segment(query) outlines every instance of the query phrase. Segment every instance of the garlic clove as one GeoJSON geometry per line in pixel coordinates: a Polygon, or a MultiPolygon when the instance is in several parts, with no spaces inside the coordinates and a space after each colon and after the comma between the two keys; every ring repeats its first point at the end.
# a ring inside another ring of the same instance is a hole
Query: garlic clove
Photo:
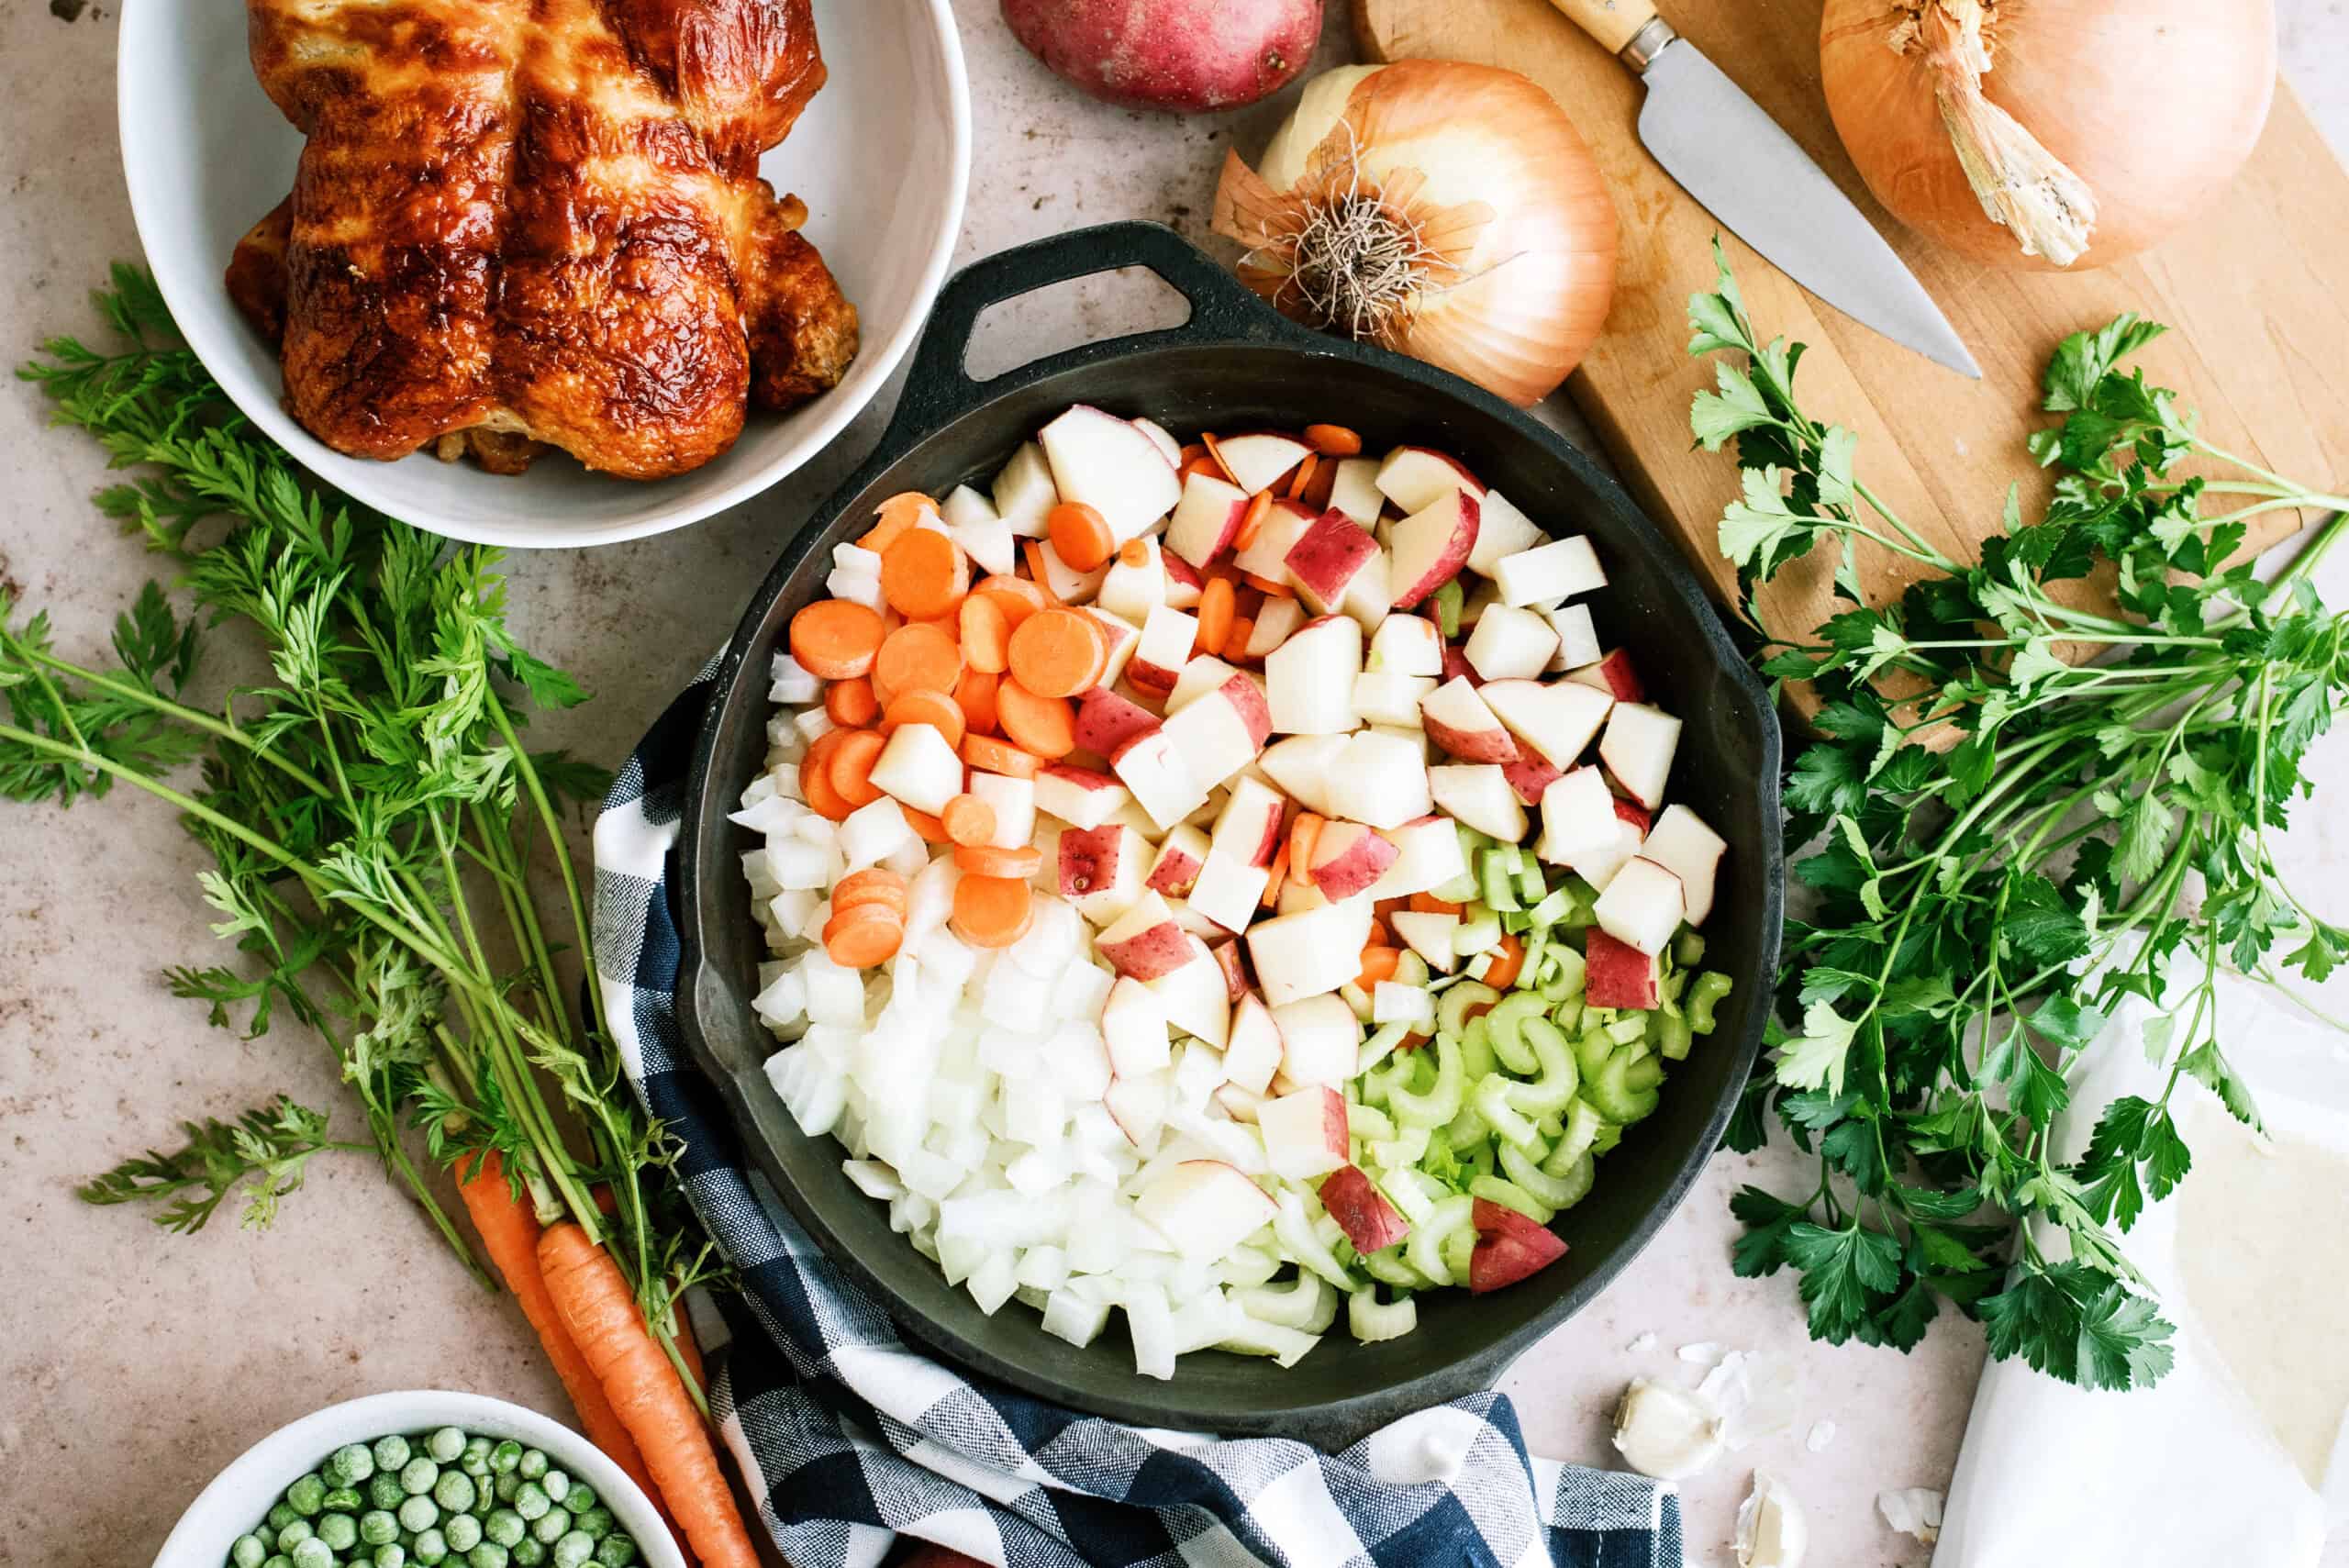
{"type": "Polygon", "coordinates": [[[1741,1506],[1736,1518],[1733,1542],[1739,1568],[1800,1568],[1808,1549],[1807,1520],[1799,1502],[1783,1484],[1764,1471],[1754,1472],[1752,1490],[1741,1506]]]}
{"type": "Polygon", "coordinates": [[[1945,1498],[1943,1492],[1929,1488],[1914,1487],[1880,1493],[1876,1499],[1878,1509],[1891,1529],[1910,1535],[1925,1544],[1933,1544],[1938,1539],[1945,1498]]]}
{"type": "Polygon", "coordinates": [[[1637,1377],[1627,1387],[1617,1407],[1613,1444],[1633,1469],[1656,1479],[1677,1480],[1694,1475],[1709,1464],[1722,1451],[1720,1419],[1709,1403],[1689,1391],[1637,1377]]]}

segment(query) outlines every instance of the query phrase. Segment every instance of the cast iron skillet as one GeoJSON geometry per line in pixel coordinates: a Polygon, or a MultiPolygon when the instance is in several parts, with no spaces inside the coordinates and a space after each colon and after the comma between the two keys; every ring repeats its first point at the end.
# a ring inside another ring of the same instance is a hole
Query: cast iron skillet
{"type": "Polygon", "coordinates": [[[1709,607],[1691,570],[1614,482],[1553,432],[1465,382],[1412,360],[1307,332],[1265,309],[1222,269],[1167,228],[1123,222],[1030,243],[974,264],[946,285],[915,355],[903,399],[875,453],[785,550],[727,648],[696,757],[681,843],[684,951],[678,1006],[689,1048],[720,1087],[752,1155],[793,1212],[841,1267],[886,1306],[910,1334],[964,1366],[1081,1409],[1155,1426],[1298,1436],[1334,1448],[1399,1414],[1487,1386],[1517,1354],[1598,1294],[1673,1213],[1717,1142],[1757,1051],[1780,932],[1779,732],[1770,703],[1709,607]],[[850,1185],[834,1140],[802,1136],[760,1070],[774,1045],[751,1007],[763,948],[737,858],[755,842],[726,818],[763,759],[769,663],[795,611],[820,592],[833,545],[863,530],[881,498],[986,480],[1040,425],[1077,401],[1156,420],[1177,434],[1338,421],[1360,429],[1372,453],[1406,440],[1453,452],[1547,528],[1591,534],[1612,582],[1592,603],[1605,645],[1631,647],[1654,699],[1687,720],[1672,790],[1731,841],[1706,961],[1736,979],[1719,1029],[1673,1071],[1659,1109],[1606,1158],[1594,1193],[1555,1223],[1570,1248],[1564,1259],[1521,1284],[1481,1298],[1453,1290],[1420,1296],[1418,1332],[1387,1343],[1357,1345],[1339,1329],[1293,1370],[1216,1351],[1185,1356],[1171,1383],[1139,1377],[1120,1327],[1081,1351],[1044,1333],[1037,1313],[1014,1301],[989,1318],[888,1227],[885,1207],[850,1185]],[[987,306],[1056,282],[1139,264],[1186,295],[1193,312],[1184,326],[1078,348],[976,384],[963,368],[974,321],[987,306]]]}

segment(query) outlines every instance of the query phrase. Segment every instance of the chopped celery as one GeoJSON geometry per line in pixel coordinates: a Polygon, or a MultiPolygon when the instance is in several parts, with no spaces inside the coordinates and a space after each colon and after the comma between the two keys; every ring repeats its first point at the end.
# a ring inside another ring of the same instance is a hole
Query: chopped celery
{"type": "Polygon", "coordinates": [[[1290,1287],[1257,1287],[1232,1292],[1233,1298],[1252,1318],[1308,1332],[1322,1332],[1334,1318],[1335,1296],[1327,1282],[1309,1270],[1301,1270],[1297,1278],[1290,1287]]]}
{"type": "Polygon", "coordinates": [[[1478,1238],[1473,1227],[1464,1227],[1450,1233],[1443,1239],[1441,1249],[1443,1260],[1454,1278],[1464,1283],[1470,1278],[1473,1252],[1478,1238]]]}
{"type": "Polygon", "coordinates": [[[1665,1059],[1675,1061],[1687,1059],[1693,1045],[1693,1031],[1687,1018],[1675,1013],[1660,1015],[1655,1032],[1658,1053],[1665,1059]]]}
{"type": "Polygon", "coordinates": [[[1560,942],[1551,954],[1555,963],[1555,979],[1542,987],[1543,995],[1550,1001],[1560,1002],[1580,997],[1586,988],[1587,961],[1582,951],[1560,942]]]}
{"type": "Polygon", "coordinates": [[[1501,859],[1502,850],[1497,849],[1486,852],[1477,862],[1482,902],[1490,909],[1496,911],[1518,911],[1523,907],[1517,896],[1509,870],[1501,859]]]}
{"type": "Polygon", "coordinates": [[[1351,1291],[1360,1283],[1348,1273],[1316,1232],[1297,1190],[1288,1188],[1280,1195],[1274,1227],[1275,1235],[1287,1253],[1301,1265],[1339,1288],[1351,1291]]]}
{"type": "Polygon", "coordinates": [[[1591,1189],[1595,1177],[1595,1162],[1592,1152],[1586,1152],[1572,1162],[1559,1179],[1567,1195],[1555,1206],[1561,1209],[1570,1207],[1580,1201],[1591,1189]]]}
{"type": "Polygon", "coordinates": [[[1661,1080],[1661,1067],[1652,1059],[1634,1062],[1627,1053],[1619,1052],[1603,1064],[1598,1073],[1586,1080],[1582,1091],[1595,1108],[1613,1122],[1627,1124],[1640,1120],[1653,1111],[1659,1100],[1655,1086],[1661,1080]]]}
{"type": "Polygon", "coordinates": [[[1401,1289],[1423,1288],[1431,1283],[1405,1261],[1402,1242],[1376,1253],[1364,1255],[1361,1260],[1363,1269],[1378,1282],[1401,1289]]]}
{"type": "MultiPolygon", "coordinates": [[[[1387,1093],[1388,1108],[1397,1122],[1406,1127],[1435,1127],[1449,1122],[1459,1113],[1465,1088],[1458,1040],[1440,1033],[1433,1047],[1438,1062],[1436,1080],[1431,1090],[1419,1093],[1389,1079],[1387,1093]]],[[[1425,1051],[1410,1053],[1416,1057],[1425,1055],[1425,1051]]]]}
{"type": "Polygon", "coordinates": [[[1649,1014],[1643,1011],[1636,1011],[1618,1019],[1605,1027],[1604,1032],[1609,1039],[1617,1044],[1629,1044],[1643,1038],[1648,1029],[1649,1014]]]}
{"type": "Polygon", "coordinates": [[[1502,1169],[1508,1181],[1553,1212],[1566,1207],[1582,1195],[1574,1191],[1568,1179],[1551,1175],[1534,1160],[1520,1150],[1504,1145],[1498,1154],[1502,1169]]]}
{"type": "Polygon", "coordinates": [[[1578,1034],[1585,1006],[1580,997],[1575,996],[1561,1002],[1549,1014],[1553,1022],[1564,1032],[1570,1035],[1578,1034]]]}
{"type": "Polygon", "coordinates": [[[1417,1224],[1406,1243],[1406,1260],[1412,1268],[1437,1285],[1453,1284],[1457,1278],[1444,1257],[1444,1243],[1453,1234],[1464,1231],[1473,1239],[1474,1200],[1464,1194],[1455,1194],[1436,1202],[1426,1218],[1417,1224]]]}
{"type": "Polygon", "coordinates": [[[1574,1048],[1582,1078],[1587,1079],[1595,1075],[1604,1062],[1614,1051],[1614,1043],[1602,1029],[1593,1029],[1586,1019],[1585,1031],[1575,1039],[1574,1048]]]}
{"type": "Polygon", "coordinates": [[[1553,1177],[1561,1177],[1574,1162],[1589,1153],[1604,1124],[1603,1119],[1594,1106],[1577,1095],[1567,1107],[1564,1133],[1541,1164],[1544,1173],[1553,1177]]]}
{"type": "Polygon", "coordinates": [[[1460,628],[1460,618],[1464,594],[1456,576],[1448,580],[1436,590],[1431,601],[1440,632],[1447,640],[1457,637],[1460,628]]]}
{"type": "Polygon", "coordinates": [[[1548,897],[1548,888],[1539,863],[1531,854],[1521,854],[1517,862],[1516,870],[1517,891],[1520,897],[1530,907],[1542,904],[1548,897]]]}
{"type": "Polygon", "coordinates": [[[1547,1020],[1538,1018],[1526,1020],[1521,1031],[1540,1066],[1540,1075],[1531,1082],[1519,1084],[1512,1091],[1511,1103],[1520,1110],[1537,1114],[1563,1110],[1578,1089],[1579,1068],[1564,1035],[1547,1020]]]}
{"type": "Polygon", "coordinates": [[[1708,971],[1698,975],[1684,1000],[1684,1011],[1694,1034],[1709,1035],[1717,1027],[1715,1010],[1720,1001],[1728,997],[1734,983],[1725,973],[1708,971]]]}
{"type": "Polygon", "coordinates": [[[1680,965],[1692,969],[1702,962],[1706,950],[1706,940],[1700,933],[1692,929],[1683,929],[1673,941],[1673,955],[1680,965]]]}
{"type": "Polygon", "coordinates": [[[1503,1141],[1521,1148],[1538,1148],[1541,1142],[1540,1133],[1531,1121],[1521,1116],[1511,1103],[1512,1080],[1497,1073],[1486,1077],[1475,1085],[1472,1099],[1473,1106],[1503,1141]]]}
{"type": "Polygon", "coordinates": [[[1465,972],[1472,977],[1483,982],[1489,974],[1495,962],[1495,954],[1489,951],[1477,954],[1465,967],[1465,972]]]}
{"type": "Polygon", "coordinates": [[[1408,1296],[1387,1304],[1377,1303],[1375,1291],[1365,1289],[1351,1295],[1348,1305],[1348,1329],[1357,1342],[1373,1343],[1400,1338],[1416,1330],[1417,1323],[1415,1302],[1408,1296]]]}
{"type": "Polygon", "coordinates": [[[1500,992],[1473,981],[1460,984],[1445,994],[1438,1007],[1438,1032],[1458,1037],[1466,1031],[1468,1009],[1482,1004],[1497,1004],[1500,999],[1500,992]]]}
{"type": "MultiPolygon", "coordinates": [[[[1383,1173],[1377,1182],[1380,1188],[1404,1217],[1415,1224],[1426,1216],[1438,1199],[1449,1191],[1423,1173],[1407,1168],[1383,1173]]],[[[1424,1129],[1415,1129],[1420,1149],[1426,1146],[1427,1135],[1424,1129]]]]}
{"type": "Polygon", "coordinates": [[[1406,948],[1398,956],[1397,968],[1392,977],[1393,983],[1424,987],[1430,978],[1430,973],[1426,961],[1416,952],[1406,948]]]}
{"type": "Polygon", "coordinates": [[[1430,1129],[1401,1129],[1393,1139],[1372,1141],[1367,1151],[1372,1165],[1382,1172],[1392,1172],[1397,1174],[1417,1174],[1407,1168],[1416,1165],[1425,1155],[1429,1145],[1430,1129]]]}
{"type": "Polygon", "coordinates": [[[1554,1214],[1554,1209],[1532,1197],[1527,1191],[1504,1177],[1486,1175],[1477,1177],[1470,1185],[1471,1195],[1515,1210],[1540,1224],[1547,1224],[1554,1214]]]}
{"type": "Polygon", "coordinates": [[[1486,1015],[1468,1019],[1467,1028],[1461,1036],[1464,1073],[1472,1081],[1494,1071],[1496,1062],[1486,1015]]]}
{"type": "Polygon", "coordinates": [[[1603,1120],[1590,1151],[1593,1156],[1605,1155],[1620,1143],[1623,1130],[1623,1124],[1603,1120]]]}
{"type": "Polygon", "coordinates": [[[1574,900],[1564,887],[1546,892],[1529,895],[1538,900],[1528,909],[1528,919],[1536,928],[1545,928],[1558,924],[1574,908],[1574,900]]]}
{"type": "Polygon", "coordinates": [[[1489,913],[1480,913],[1476,918],[1464,918],[1453,933],[1453,945],[1455,954],[1464,957],[1484,953],[1497,945],[1502,934],[1499,921],[1489,913]]]}
{"type": "Polygon", "coordinates": [[[1550,931],[1547,926],[1534,926],[1526,939],[1524,959],[1515,985],[1521,990],[1538,990],[1538,984],[1548,952],[1550,931]]]}
{"type": "Polygon", "coordinates": [[[1539,1064],[1532,1052],[1520,1037],[1521,1026],[1530,1018],[1539,1018],[1544,1010],[1543,999],[1536,994],[1516,991],[1495,1005],[1483,1018],[1494,1057],[1511,1073],[1523,1075],[1537,1072],[1539,1064]]]}
{"type": "Polygon", "coordinates": [[[1359,1055],[1356,1069],[1357,1075],[1367,1074],[1397,1048],[1409,1032],[1410,1025],[1406,1021],[1398,1020],[1379,1027],[1366,1039],[1359,1055]]]}
{"type": "Polygon", "coordinates": [[[1387,1117],[1376,1108],[1356,1105],[1349,1109],[1349,1131],[1351,1136],[1368,1141],[1393,1139],[1397,1134],[1397,1129],[1387,1117]]]}

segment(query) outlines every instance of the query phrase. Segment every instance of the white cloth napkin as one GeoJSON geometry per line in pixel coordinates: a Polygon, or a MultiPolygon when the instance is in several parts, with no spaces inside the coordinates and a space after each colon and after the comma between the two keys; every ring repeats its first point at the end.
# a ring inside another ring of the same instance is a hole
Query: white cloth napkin
{"type": "MultiPolygon", "coordinates": [[[[2176,1333],[2176,1366],[2150,1391],[2087,1393],[2035,1373],[2020,1361],[1992,1363],[1980,1384],[1943,1521],[1933,1568],[2317,1568],[2330,1518],[2349,1529],[2349,1441],[2333,1446],[2321,1492],[2280,1438],[2277,1419],[2253,1391],[2261,1379],[2208,1315],[2220,1298],[2209,1285],[2198,1308],[2186,1260],[2216,1234],[2209,1211],[2186,1212],[2195,1181],[2223,1180],[2228,1161],[2266,1159],[2256,1142],[2191,1082],[2180,1084],[2181,1129],[2198,1161],[2183,1189],[2148,1208],[2124,1240],[2124,1251],[2147,1275],[2176,1333]]],[[[2341,1036],[2266,984],[2222,976],[2219,985],[2222,1043],[2254,1093],[2273,1137],[2349,1157],[2349,1059],[2341,1036]]],[[[2056,1126],[2055,1152],[2068,1161],[2084,1150],[2101,1107],[2121,1094],[2158,1096],[2165,1073],[2147,1063],[2140,1033],[2149,1009],[2137,1002],[2118,1016],[2073,1074],[2071,1108],[2056,1126]]],[[[2274,1338],[2281,1351],[2317,1370],[2326,1358],[2349,1355],[2349,1293],[2310,1320],[2289,1319],[2274,1338]]],[[[2245,1272],[2299,1266],[2291,1230],[2307,1218],[2287,1210],[2265,1218],[2285,1229],[2274,1248],[2254,1248],[2245,1272]]]]}

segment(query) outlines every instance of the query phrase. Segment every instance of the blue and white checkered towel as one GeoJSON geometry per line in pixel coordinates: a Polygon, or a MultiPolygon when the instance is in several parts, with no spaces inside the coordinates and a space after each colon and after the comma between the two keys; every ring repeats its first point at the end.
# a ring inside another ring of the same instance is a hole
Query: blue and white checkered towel
{"type": "Polygon", "coordinates": [[[885,1310],[839,1273],[740,1158],[734,1131],[685,1050],[673,1004],[681,946],[666,893],[667,857],[678,836],[689,754],[711,691],[707,670],[650,731],[619,774],[595,830],[596,951],[608,1013],[640,1095],[685,1144],[679,1169],[709,1230],[740,1271],[744,1287],[730,1351],[716,1374],[712,1400],[768,1529],[794,1568],[874,1568],[901,1535],[936,1542],[1004,1568],[1151,1568],[1260,1563],[1289,1568],[1680,1568],[1679,1500],[1670,1485],[1530,1458],[1509,1400],[1490,1392],[1405,1418],[1334,1457],[1287,1439],[1235,1440],[1124,1426],[1053,1405],[948,1366],[904,1342],[885,1310]]]}

